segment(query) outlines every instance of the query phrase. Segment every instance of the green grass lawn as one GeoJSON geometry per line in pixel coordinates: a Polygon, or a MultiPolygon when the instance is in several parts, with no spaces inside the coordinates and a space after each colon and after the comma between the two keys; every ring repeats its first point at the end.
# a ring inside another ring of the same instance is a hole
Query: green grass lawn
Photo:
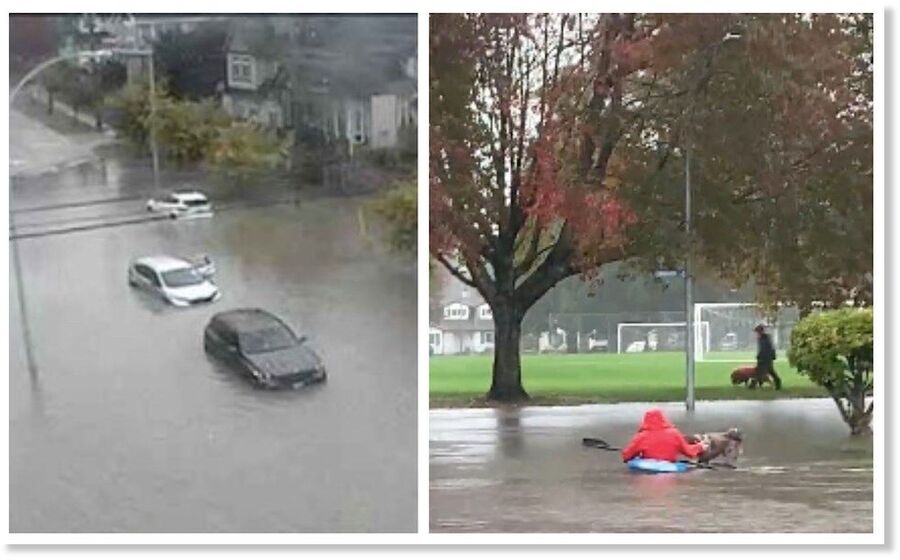
{"type": "MultiPolygon", "coordinates": [[[[649,401],[681,401],[685,397],[684,353],[659,353],[631,354],[566,354],[522,355],[523,385],[536,404],[563,404],[649,401]]],[[[479,406],[484,404],[484,396],[490,385],[492,355],[480,356],[438,356],[430,358],[430,394],[432,407],[479,406]]],[[[733,387],[730,381],[730,373],[736,366],[754,363],[752,359],[741,362],[699,362],[696,366],[696,396],[697,400],[791,398],[828,396],[824,391],[799,374],[784,360],[776,361],[776,369],[783,381],[783,390],[777,392],[767,385],[765,389],[749,390],[743,386],[733,387]]]]}

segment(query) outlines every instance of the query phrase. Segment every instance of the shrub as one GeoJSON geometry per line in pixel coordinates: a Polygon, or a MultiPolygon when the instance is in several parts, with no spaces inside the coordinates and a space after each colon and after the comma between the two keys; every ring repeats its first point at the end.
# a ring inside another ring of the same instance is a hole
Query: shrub
{"type": "Polygon", "coordinates": [[[400,183],[371,203],[371,210],[386,223],[388,228],[388,241],[394,250],[415,253],[417,245],[417,193],[415,180],[409,180],[400,183]]]}
{"type": "Polygon", "coordinates": [[[789,361],[799,372],[827,390],[836,404],[845,422],[850,426],[852,435],[869,432],[874,403],[866,404],[866,398],[872,394],[873,386],[873,313],[871,308],[843,308],[832,311],[825,311],[809,315],[799,322],[792,331],[790,348],[788,352],[789,361]]]}
{"type": "Polygon", "coordinates": [[[215,139],[206,155],[206,163],[215,171],[235,179],[245,179],[259,172],[274,169],[284,160],[285,147],[273,139],[257,126],[249,123],[235,122],[229,126],[219,128],[215,139]]]}
{"type": "Polygon", "coordinates": [[[165,148],[167,156],[177,163],[195,163],[203,161],[216,142],[222,128],[227,127],[231,121],[230,117],[212,100],[198,102],[188,101],[180,101],[170,98],[165,98],[157,109],[157,141],[165,148]]]}

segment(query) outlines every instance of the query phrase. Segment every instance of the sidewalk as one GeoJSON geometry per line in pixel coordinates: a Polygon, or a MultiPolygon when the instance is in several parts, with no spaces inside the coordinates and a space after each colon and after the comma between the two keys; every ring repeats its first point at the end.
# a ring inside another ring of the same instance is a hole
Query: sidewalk
{"type": "Polygon", "coordinates": [[[27,115],[20,107],[12,107],[10,113],[10,168],[9,172],[11,177],[25,177],[43,174],[94,160],[96,156],[94,150],[99,146],[117,141],[111,135],[93,131],[62,134],[52,129],[34,117],[27,115]]]}

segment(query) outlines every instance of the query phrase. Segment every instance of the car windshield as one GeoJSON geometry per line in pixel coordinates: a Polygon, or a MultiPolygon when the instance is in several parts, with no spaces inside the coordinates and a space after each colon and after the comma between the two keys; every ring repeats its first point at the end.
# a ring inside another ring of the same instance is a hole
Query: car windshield
{"type": "Polygon", "coordinates": [[[207,200],[203,199],[189,199],[184,201],[184,203],[188,206],[192,206],[194,207],[199,206],[203,206],[208,204],[207,200]]]}
{"type": "Polygon", "coordinates": [[[204,277],[197,272],[194,268],[182,268],[172,270],[162,273],[163,280],[166,286],[173,287],[181,287],[199,284],[205,282],[204,277]]]}
{"type": "Polygon", "coordinates": [[[275,326],[254,331],[246,332],[239,334],[239,340],[240,346],[243,351],[249,354],[253,354],[269,352],[288,348],[295,345],[295,340],[292,334],[286,328],[279,326],[275,326]]]}

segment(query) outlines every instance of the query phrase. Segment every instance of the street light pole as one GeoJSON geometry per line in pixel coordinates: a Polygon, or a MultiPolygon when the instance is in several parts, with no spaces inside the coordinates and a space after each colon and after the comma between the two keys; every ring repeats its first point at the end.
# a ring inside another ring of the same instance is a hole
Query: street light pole
{"type": "Polygon", "coordinates": [[[685,155],[685,228],[687,243],[687,254],[685,270],[685,293],[686,357],[686,409],[692,412],[695,408],[695,331],[693,307],[693,280],[692,271],[693,249],[691,219],[691,187],[690,164],[690,149],[688,148],[685,155]]]}
{"type": "MultiPolygon", "coordinates": [[[[32,378],[36,378],[38,373],[37,366],[34,354],[30,326],[22,277],[21,262],[18,245],[18,241],[15,237],[15,228],[13,222],[12,212],[10,215],[10,230],[11,236],[10,243],[17,294],[22,332],[23,342],[25,349],[26,364],[29,374],[32,378]]],[[[12,181],[9,186],[12,187],[12,181]]]]}
{"type": "MultiPolygon", "coordinates": [[[[30,376],[35,379],[38,374],[38,370],[34,353],[26,299],[22,274],[21,260],[12,212],[10,210],[10,248],[18,301],[27,368],[30,376]]],[[[13,88],[10,93],[9,102],[11,108],[19,91],[33,78],[48,67],[67,60],[76,59],[86,56],[107,56],[109,51],[87,51],[53,57],[39,64],[25,75],[13,88]]],[[[10,195],[12,190],[12,181],[10,181],[10,195]]]]}
{"type": "Polygon", "coordinates": [[[154,186],[155,190],[159,190],[159,162],[156,138],[156,106],[155,83],[154,60],[153,52],[151,49],[148,54],[149,62],[149,84],[150,106],[150,143],[153,165],[153,170],[154,186]]]}

